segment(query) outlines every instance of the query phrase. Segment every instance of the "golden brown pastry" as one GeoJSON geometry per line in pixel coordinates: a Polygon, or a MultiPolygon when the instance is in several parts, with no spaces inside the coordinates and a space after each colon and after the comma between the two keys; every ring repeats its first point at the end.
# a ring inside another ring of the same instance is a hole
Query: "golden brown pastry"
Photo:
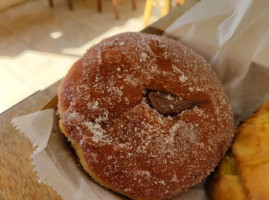
{"type": "Polygon", "coordinates": [[[212,199],[221,200],[269,200],[269,121],[269,101],[261,106],[255,114],[249,119],[243,122],[238,128],[235,137],[234,143],[232,146],[232,152],[224,158],[214,176],[213,180],[209,189],[211,194],[212,199]]]}
{"type": "Polygon", "coordinates": [[[131,198],[149,200],[166,199],[186,190],[203,179],[215,168],[227,149],[231,141],[233,133],[233,119],[231,110],[222,86],[208,63],[200,56],[192,50],[184,45],[168,38],[159,36],[139,33],[124,33],[106,39],[89,49],[84,56],[75,63],[64,79],[60,87],[58,96],[59,100],[60,126],[61,130],[70,141],[78,156],[83,167],[95,181],[106,187],[131,198]]]}

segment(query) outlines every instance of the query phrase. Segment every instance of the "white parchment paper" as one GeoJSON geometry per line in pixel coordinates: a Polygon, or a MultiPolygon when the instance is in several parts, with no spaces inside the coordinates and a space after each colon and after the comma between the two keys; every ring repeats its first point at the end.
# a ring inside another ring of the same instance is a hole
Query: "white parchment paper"
{"type": "MultiPolygon", "coordinates": [[[[225,90],[231,102],[235,116],[236,123],[243,119],[248,117],[261,103],[269,99],[269,0],[203,0],[198,3],[190,10],[178,19],[166,30],[165,35],[179,40],[190,46],[205,57],[212,65],[218,76],[225,86],[225,90]]],[[[46,110],[15,118],[12,122],[14,126],[26,135],[33,143],[37,147],[32,156],[34,165],[40,180],[50,185],[66,200],[82,200],[86,199],[97,200],[109,199],[111,200],[124,199],[124,197],[115,194],[103,188],[90,179],[88,175],[82,170],[63,135],[59,133],[57,118],[53,110],[46,110]]],[[[175,200],[207,200],[202,182],[184,193],[171,199],[175,200]]]]}
{"type": "Polygon", "coordinates": [[[269,0],[202,0],[167,28],[165,34],[181,41],[194,49],[203,56],[211,63],[219,78],[225,86],[225,91],[229,98],[234,111],[236,124],[241,120],[249,116],[260,104],[269,99],[269,5],[269,0]]]}
{"type": "Polygon", "coordinates": [[[34,146],[38,147],[34,152],[32,156],[34,168],[41,181],[52,186],[63,198],[65,200],[82,200],[86,199],[97,200],[103,200],[105,199],[118,200],[122,198],[103,188],[90,179],[88,175],[83,171],[70,147],[62,133],[59,132],[58,124],[58,120],[53,109],[47,109],[49,110],[40,111],[23,116],[17,117],[12,120],[13,125],[22,132],[33,142],[34,146]]]}

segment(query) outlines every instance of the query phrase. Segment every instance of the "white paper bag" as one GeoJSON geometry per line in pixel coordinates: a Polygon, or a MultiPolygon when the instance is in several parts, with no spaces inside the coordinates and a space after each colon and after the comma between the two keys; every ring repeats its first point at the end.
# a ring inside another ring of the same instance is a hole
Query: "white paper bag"
{"type": "Polygon", "coordinates": [[[252,112],[256,110],[260,104],[269,99],[269,5],[269,0],[202,0],[167,28],[165,34],[181,41],[194,49],[208,60],[224,85],[227,94],[229,98],[234,111],[236,124],[241,120],[250,116],[252,112]]]}

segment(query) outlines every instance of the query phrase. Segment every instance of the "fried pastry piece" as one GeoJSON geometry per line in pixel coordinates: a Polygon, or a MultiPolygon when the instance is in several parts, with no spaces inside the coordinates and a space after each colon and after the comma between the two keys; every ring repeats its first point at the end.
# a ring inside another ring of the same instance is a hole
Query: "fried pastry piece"
{"type": "Polygon", "coordinates": [[[224,157],[210,182],[208,189],[211,199],[218,200],[269,200],[269,102],[265,102],[252,117],[242,123],[237,129],[232,147],[232,152],[224,157]]]}
{"type": "Polygon", "coordinates": [[[183,44],[166,37],[140,33],[122,33],[103,40],[89,49],[72,67],[60,85],[58,94],[59,122],[61,131],[70,141],[76,152],[85,171],[97,182],[107,188],[133,199],[146,200],[157,200],[170,198],[188,189],[202,180],[215,168],[229,147],[233,137],[233,115],[227,98],[221,83],[212,69],[205,59],[183,44]]]}

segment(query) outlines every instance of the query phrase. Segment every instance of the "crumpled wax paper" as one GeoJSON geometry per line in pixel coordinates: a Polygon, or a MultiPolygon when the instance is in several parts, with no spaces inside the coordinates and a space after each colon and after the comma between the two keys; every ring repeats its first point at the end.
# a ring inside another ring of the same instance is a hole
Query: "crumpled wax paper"
{"type": "MultiPolygon", "coordinates": [[[[165,31],[165,35],[181,41],[194,49],[202,55],[211,63],[219,78],[223,83],[235,115],[235,125],[241,120],[247,118],[263,102],[269,99],[269,6],[269,1],[265,0],[203,0],[198,3],[191,9],[178,19],[165,31]]],[[[32,156],[34,165],[40,180],[50,185],[62,196],[64,200],[82,200],[86,199],[97,200],[109,199],[111,200],[124,199],[124,197],[115,194],[92,181],[79,165],[73,153],[63,135],[59,133],[57,117],[52,109],[49,109],[13,119],[14,126],[26,135],[37,147],[32,156]]],[[[202,182],[184,193],[183,193],[171,199],[175,200],[207,200],[202,182]]]]}

